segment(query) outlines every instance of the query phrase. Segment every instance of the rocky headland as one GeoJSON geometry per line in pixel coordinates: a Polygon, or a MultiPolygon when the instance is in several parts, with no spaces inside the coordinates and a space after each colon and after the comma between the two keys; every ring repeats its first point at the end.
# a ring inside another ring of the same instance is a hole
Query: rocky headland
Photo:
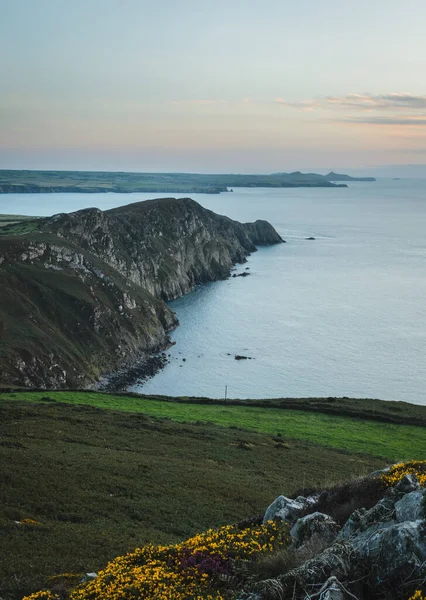
{"type": "Polygon", "coordinates": [[[333,182],[375,182],[377,178],[366,176],[368,177],[356,177],[350,176],[346,174],[340,174],[332,171],[324,176],[328,181],[333,182]]]}
{"type": "Polygon", "coordinates": [[[228,277],[233,264],[246,262],[246,258],[258,245],[279,243],[283,241],[271,225],[264,221],[242,224],[203,208],[191,199],[166,198],[132,204],[105,212],[94,208],[26,222],[24,230],[13,225],[3,227],[0,239],[0,275],[2,286],[0,305],[0,331],[2,344],[0,356],[1,384],[34,387],[83,387],[97,382],[102,375],[149,356],[170,344],[168,333],[178,324],[175,316],[165,302],[189,292],[195,285],[228,277]]]}

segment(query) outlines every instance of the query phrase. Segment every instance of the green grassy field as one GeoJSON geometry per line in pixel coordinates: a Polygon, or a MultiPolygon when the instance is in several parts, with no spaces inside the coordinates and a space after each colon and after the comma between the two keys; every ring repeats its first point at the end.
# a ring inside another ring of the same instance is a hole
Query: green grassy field
{"type": "MultiPolygon", "coordinates": [[[[2,557],[0,563],[0,598],[14,600],[46,586],[49,577],[64,573],[81,573],[98,570],[111,559],[146,543],[174,543],[207,528],[234,522],[263,512],[278,494],[292,495],[300,487],[318,487],[370,472],[383,466],[386,461],[363,454],[359,455],[299,440],[287,442],[274,434],[280,432],[285,438],[297,436],[296,413],[278,423],[275,417],[259,423],[258,429],[271,430],[273,434],[255,432],[257,417],[245,408],[238,419],[239,409],[214,412],[214,407],[182,405],[87,394],[68,394],[70,403],[65,403],[66,393],[46,393],[42,394],[1,394],[0,399],[0,529],[2,557]],[[244,430],[199,422],[214,419],[230,424],[232,420],[253,430],[244,430]],[[164,418],[147,416],[141,412],[161,414],[199,423],[181,423],[164,418]],[[82,401],[105,405],[108,409],[85,405],[82,401]],[[38,401],[41,395],[63,401],[38,401]],[[33,519],[37,524],[18,524],[24,519],[33,519]],[[127,410],[113,410],[118,406],[127,410]]],[[[376,434],[383,425],[377,424],[376,434]]]]}
{"type": "MultiPolygon", "coordinates": [[[[356,453],[364,453],[391,461],[424,458],[426,443],[426,428],[424,427],[356,418],[318,412],[276,408],[274,407],[263,408],[259,406],[215,404],[201,404],[193,402],[177,402],[110,394],[78,392],[17,392],[13,393],[2,393],[1,399],[36,401],[45,396],[57,401],[75,404],[84,404],[100,408],[135,413],[141,413],[155,417],[165,417],[177,422],[193,423],[198,422],[210,423],[226,427],[236,427],[249,431],[281,436],[285,439],[294,440],[304,440],[316,444],[356,453]]],[[[417,410],[420,416],[426,411],[426,407],[413,407],[406,410],[417,410]]],[[[377,408],[377,419],[382,415],[377,408]]],[[[383,411],[389,411],[384,403],[377,403],[385,405],[383,411]]]]}
{"type": "Polygon", "coordinates": [[[0,229],[0,233],[4,233],[1,230],[2,228],[7,227],[7,232],[8,234],[12,233],[16,234],[29,232],[36,229],[36,225],[35,221],[38,217],[25,216],[19,215],[10,215],[0,214],[0,229]]]}

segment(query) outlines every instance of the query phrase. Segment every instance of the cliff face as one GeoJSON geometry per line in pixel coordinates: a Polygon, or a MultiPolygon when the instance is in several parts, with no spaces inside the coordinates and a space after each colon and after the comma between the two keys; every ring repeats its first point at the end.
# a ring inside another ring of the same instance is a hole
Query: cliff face
{"type": "Polygon", "coordinates": [[[170,300],[188,292],[197,284],[222,278],[228,275],[231,267],[238,262],[245,262],[247,255],[256,250],[256,245],[278,243],[283,241],[270,224],[264,221],[248,224],[242,224],[203,208],[199,204],[188,198],[178,200],[169,198],[138,203],[104,212],[94,208],[65,215],[59,215],[48,221],[43,227],[91,251],[124,276],[159,298],[170,300]]]}
{"type": "Polygon", "coordinates": [[[244,261],[249,253],[256,250],[255,244],[276,243],[283,241],[270,224],[261,221],[244,225],[204,209],[192,200],[164,199],[139,203],[106,212],[95,209],[89,209],[37,221],[36,230],[26,235],[0,236],[0,278],[2,286],[0,301],[0,332],[1,338],[0,361],[1,383],[43,387],[82,387],[98,380],[101,375],[165,347],[169,343],[168,332],[177,325],[175,316],[164,301],[177,297],[189,291],[197,284],[226,277],[232,265],[244,261]]]}

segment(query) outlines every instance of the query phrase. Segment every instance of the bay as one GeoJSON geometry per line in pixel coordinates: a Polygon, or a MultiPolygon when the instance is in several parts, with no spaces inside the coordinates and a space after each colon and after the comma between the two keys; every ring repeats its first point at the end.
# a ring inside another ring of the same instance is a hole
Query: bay
{"type": "MultiPolygon", "coordinates": [[[[373,183],[351,183],[348,188],[244,189],[221,195],[192,195],[202,206],[241,221],[252,221],[261,218],[271,222],[288,243],[260,249],[249,257],[247,263],[237,267],[237,273],[249,268],[251,276],[234,278],[198,287],[188,295],[171,303],[181,323],[172,335],[175,345],[169,350],[170,362],[163,371],[142,386],[132,386],[131,390],[151,394],[224,397],[226,387],[229,398],[250,398],[320,396],[370,397],[426,404],[426,180],[389,180],[383,179],[373,183]],[[235,361],[235,354],[250,356],[251,360],[235,361]]],[[[28,194],[0,196],[0,213],[47,215],[95,206],[104,210],[139,200],[165,196],[161,194],[28,194]]]]}

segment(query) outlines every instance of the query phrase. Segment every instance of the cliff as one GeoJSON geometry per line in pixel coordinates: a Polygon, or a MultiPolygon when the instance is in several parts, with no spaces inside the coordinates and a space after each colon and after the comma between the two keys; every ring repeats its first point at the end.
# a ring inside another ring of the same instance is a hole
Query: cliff
{"type": "Polygon", "coordinates": [[[197,284],[224,278],[235,263],[245,261],[247,255],[256,250],[256,245],[283,242],[270,224],[260,220],[253,224],[242,224],[209,211],[190,199],[167,198],[133,204],[106,212],[93,208],[26,223],[28,233],[19,229],[20,235],[13,235],[15,225],[4,227],[0,239],[0,275],[2,286],[0,305],[0,328],[2,343],[0,355],[1,383],[6,384],[44,387],[81,387],[97,381],[103,374],[117,369],[167,346],[169,342],[168,332],[177,325],[176,317],[164,302],[188,292],[197,284]]]}

